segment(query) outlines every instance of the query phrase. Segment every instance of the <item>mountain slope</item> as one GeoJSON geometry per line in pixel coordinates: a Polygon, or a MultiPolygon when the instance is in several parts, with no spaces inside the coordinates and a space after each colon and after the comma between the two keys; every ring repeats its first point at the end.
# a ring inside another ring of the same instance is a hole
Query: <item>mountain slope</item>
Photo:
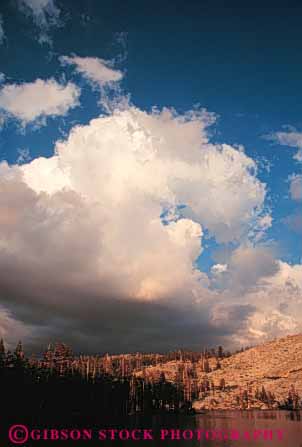
{"type": "Polygon", "coordinates": [[[205,394],[199,399],[195,401],[193,405],[195,409],[228,408],[267,408],[266,399],[259,399],[259,394],[264,386],[266,395],[272,393],[273,396],[269,396],[270,406],[276,406],[286,400],[290,389],[295,396],[302,395],[302,334],[289,336],[266,343],[234,355],[221,361],[221,368],[207,374],[207,379],[215,384],[214,391],[207,395],[205,394]],[[221,390],[220,384],[222,379],[225,381],[225,389],[221,390]]]}

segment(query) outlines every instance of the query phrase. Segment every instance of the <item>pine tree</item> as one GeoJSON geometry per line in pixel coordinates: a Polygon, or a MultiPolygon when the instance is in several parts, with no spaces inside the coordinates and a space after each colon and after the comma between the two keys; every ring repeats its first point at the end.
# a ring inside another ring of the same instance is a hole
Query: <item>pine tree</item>
{"type": "Polygon", "coordinates": [[[23,350],[22,343],[20,340],[17,345],[15,350],[15,354],[17,358],[22,359],[24,358],[24,354],[23,350]]]}
{"type": "Polygon", "coordinates": [[[242,397],[243,400],[247,402],[248,402],[248,398],[249,400],[248,395],[248,394],[247,390],[244,390],[242,397]]]}
{"type": "Polygon", "coordinates": [[[225,390],[225,379],[223,378],[221,378],[219,388],[220,386],[220,390],[223,390],[221,391],[225,390]]]}
{"type": "Polygon", "coordinates": [[[293,409],[293,407],[294,401],[293,396],[291,388],[288,393],[288,396],[286,401],[286,405],[287,409],[293,409]]]}
{"type": "Polygon", "coordinates": [[[16,370],[16,374],[20,374],[20,378],[22,376],[24,379],[25,370],[27,363],[23,350],[22,343],[20,340],[17,345],[13,354],[13,366],[16,370]]]}
{"type": "Polygon", "coordinates": [[[211,372],[210,365],[209,366],[209,361],[206,359],[204,362],[204,372],[207,373],[211,372]]]}
{"type": "Polygon", "coordinates": [[[293,410],[299,409],[300,405],[300,398],[298,393],[296,390],[294,385],[291,385],[290,392],[289,390],[289,395],[291,398],[291,405],[293,410]]]}
{"type": "Polygon", "coordinates": [[[269,407],[271,407],[274,401],[274,397],[272,393],[269,390],[267,393],[267,403],[269,407]]]}
{"type": "Polygon", "coordinates": [[[223,348],[224,347],[220,346],[218,348],[218,358],[223,358],[224,356],[223,348]]]}
{"type": "Polygon", "coordinates": [[[258,400],[262,399],[261,398],[261,394],[258,387],[257,388],[255,392],[255,398],[258,400]]]}
{"type": "Polygon", "coordinates": [[[260,395],[260,400],[264,402],[267,402],[267,394],[265,389],[263,385],[262,388],[260,395]]]}
{"type": "Polygon", "coordinates": [[[211,381],[211,387],[212,393],[214,396],[215,392],[215,385],[213,381],[211,381]]]}
{"type": "Polygon", "coordinates": [[[14,356],[10,350],[8,350],[6,354],[5,365],[6,368],[13,368],[14,366],[14,356]]]}
{"type": "Polygon", "coordinates": [[[165,374],[162,370],[161,374],[160,372],[159,383],[166,383],[166,379],[165,374]]]}
{"type": "Polygon", "coordinates": [[[0,342],[0,367],[1,369],[4,368],[6,360],[6,356],[4,344],[3,339],[1,339],[0,342]]]}

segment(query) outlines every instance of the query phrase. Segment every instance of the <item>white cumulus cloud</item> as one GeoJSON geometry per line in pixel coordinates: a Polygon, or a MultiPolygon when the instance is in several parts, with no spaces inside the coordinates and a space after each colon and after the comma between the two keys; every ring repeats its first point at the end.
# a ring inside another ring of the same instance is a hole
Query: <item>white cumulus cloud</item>
{"type": "Polygon", "coordinates": [[[270,247],[240,247],[231,256],[227,272],[216,274],[213,279],[214,284],[221,289],[213,301],[211,306],[210,321],[218,327],[227,329],[230,333],[225,338],[231,346],[250,345],[257,344],[270,339],[296,333],[302,330],[302,264],[292,265],[275,259],[270,247]]]}
{"type": "MultiPolygon", "coordinates": [[[[179,115],[168,109],[148,113],[131,106],[127,109],[94,119],[87,125],[73,128],[68,138],[56,144],[54,155],[47,159],[42,157],[18,166],[1,165],[0,234],[0,265],[3,302],[17,320],[43,329],[47,334],[61,331],[77,341],[88,337],[96,343],[107,340],[115,350],[122,342],[131,344],[131,349],[162,343],[171,346],[171,336],[174,343],[191,343],[203,329],[207,335],[220,330],[214,326],[209,328],[208,310],[212,300],[216,300],[219,292],[211,290],[209,278],[197,268],[196,261],[203,249],[203,234],[206,229],[217,241],[234,242],[246,239],[252,227],[263,219],[265,185],[258,180],[256,163],[242,151],[228,145],[210,144],[206,128],[214,121],[214,116],[204,111],[179,115]],[[108,341],[108,321],[116,334],[108,341]]],[[[248,316],[253,307],[249,306],[231,310],[228,314],[248,316]]],[[[241,273],[246,282],[248,268],[241,273]]],[[[236,275],[241,274],[237,266],[236,275]]]]}
{"type": "Polygon", "coordinates": [[[290,265],[284,262],[278,261],[278,270],[275,274],[264,279],[258,282],[257,287],[252,291],[246,295],[245,300],[255,305],[257,310],[249,319],[248,324],[247,338],[255,343],[263,340],[295,333],[302,330],[302,265],[290,265]]]}
{"type": "Polygon", "coordinates": [[[25,126],[30,123],[44,124],[47,117],[52,117],[64,115],[71,109],[75,107],[79,104],[80,89],[74,84],[70,82],[65,85],[59,83],[52,78],[47,80],[38,79],[33,82],[18,84],[8,84],[3,86],[0,90],[0,108],[8,117],[12,117],[20,121],[21,125],[25,126]]]}
{"type": "MultiPolygon", "coordinates": [[[[160,205],[162,211],[184,205],[183,215],[205,227],[220,241],[225,242],[240,239],[261,217],[265,195],[265,186],[256,178],[256,163],[241,151],[227,145],[210,145],[207,139],[206,129],[209,117],[205,114],[186,119],[176,116],[169,110],[148,114],[133,107],[125,111],[113,113],[113,115],[92,120],[88,126],[79,126],[73,129],[67,141],[59,142],[56,147],[56,158],[50,163],[57,164],[58,178],[65,179],[66,185],[70,185],[77,192],[95,200],[100,200],[109,207],[113,203],[122,203],[136,191],[160,205]]],[[[25,174],[30,186],[34,185],[36,174],[35,164],[25,167],[25,174]]],[[[52,179],[45,179],[39,186],[40,190],[53,188],[52,179]]],[[[41,159],[39,169],[41,173],[42,163],[46,166],[51,162],[41,159]]]]}

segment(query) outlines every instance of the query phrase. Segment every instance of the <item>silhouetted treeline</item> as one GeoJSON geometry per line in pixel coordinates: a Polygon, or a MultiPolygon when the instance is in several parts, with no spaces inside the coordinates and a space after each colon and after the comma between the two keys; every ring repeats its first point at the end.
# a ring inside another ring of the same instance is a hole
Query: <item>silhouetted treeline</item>
{"type": "Polygon", "coordinates": [[[30,419],[36,424],[41,420],[54,421],[58,423],[61,419],[74,421],[78,418],[83,424],[83,417],[91,423],[102,418],[114,419],[138,412],[151,413],[155,411],[184,411],[190,408],[190,402],[186,401],[184,389],[165,380],[163,373],[156,382],[151,382],[141,377],[114,375],[104,371],[92,373],[89,368],[89,362],[85,362],[85,371],[81,371],[81,360],[73,358],[72,353],[66,345],[58,343],[52,351],[48,349],[41,360],[25,357],[21,342],[13,352],[5,352],[3,341],[0,341],[0,381],[1,389],[5,388],[6,400],[1,399],[6,416],[12,415],[18,417],[30,419]]]}
{"type": "MultiPolygon", "coordinates": [[[[215,385],[208,375],[213,370],[221,369],[220,361],[228,355],[221,346],[216,350],[205,350],[201,353],[186,351],[177,351],[166,354],[131,354],[92,356],[74,356],[70,348],[63,343],[48,346],[41,358],[25,357],[21,341],[13,352],[6,351],[2,340],[0,340],[0,379],[1,403],[6,415],[30,419],[37,424],[39,420],[53,421],[57,423],[61,420],[75,422],[78,418],[83,424],[83,418],[92,423],[102,418],[114,419],[141,412],[145,414],[157,412],[187,412],[192,410],[192,402],[197,399],[213,398],[218,392],[227,392],[231,388],[223,376],[215,385]],[[167,370],[170,377],[167,381],[164,371],[167,362],[174,364],[174,376],[167,370]]],[[[263,387],[254,391],[251,387],[240,391],[237,396],[237,403],[240,408],[247,409],[254,405],[255,400],[262,402],[269,408],[279,408],[293,410],[302,409],[302,400],[292,385],[284,402],[277,402],[275,395],[263,387]]]]}

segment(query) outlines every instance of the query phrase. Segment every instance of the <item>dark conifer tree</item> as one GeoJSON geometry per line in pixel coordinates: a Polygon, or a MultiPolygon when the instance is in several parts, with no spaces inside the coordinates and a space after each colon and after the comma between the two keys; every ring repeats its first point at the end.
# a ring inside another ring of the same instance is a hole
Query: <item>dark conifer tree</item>
{"type": "Polygon", "coordinates": [[[224,356],[223,348],[224,347],[220,346],[218,348],[218,358],[223,358],[224,356]]]}
{"type": "Polygon", "coordinates": [[[223,378],[221,378],[220,383],[220,390],[223,390],[221,391],[225,390],[225,379],[223,378]]]}
{"type": "Polygon", "coordinates": [[[264,386],[262,386],[262,389],[260,393],[260,400],[266,403],[267,401],[267,393],[264,386]]]}
{"type": "Polygon", "coordinates": [[[204,362],[204,372],[207,373],[211,372],[211,367],[210,369],[209,361],[206,359],[204,362]]]}
{"type": "Polygon", "coordinates": [[[4,372],[4,368],[6,364],[6,356],[4,344],[3,339],[1,339],[0,342],[0,374],[3,374],[4,372]]]}

